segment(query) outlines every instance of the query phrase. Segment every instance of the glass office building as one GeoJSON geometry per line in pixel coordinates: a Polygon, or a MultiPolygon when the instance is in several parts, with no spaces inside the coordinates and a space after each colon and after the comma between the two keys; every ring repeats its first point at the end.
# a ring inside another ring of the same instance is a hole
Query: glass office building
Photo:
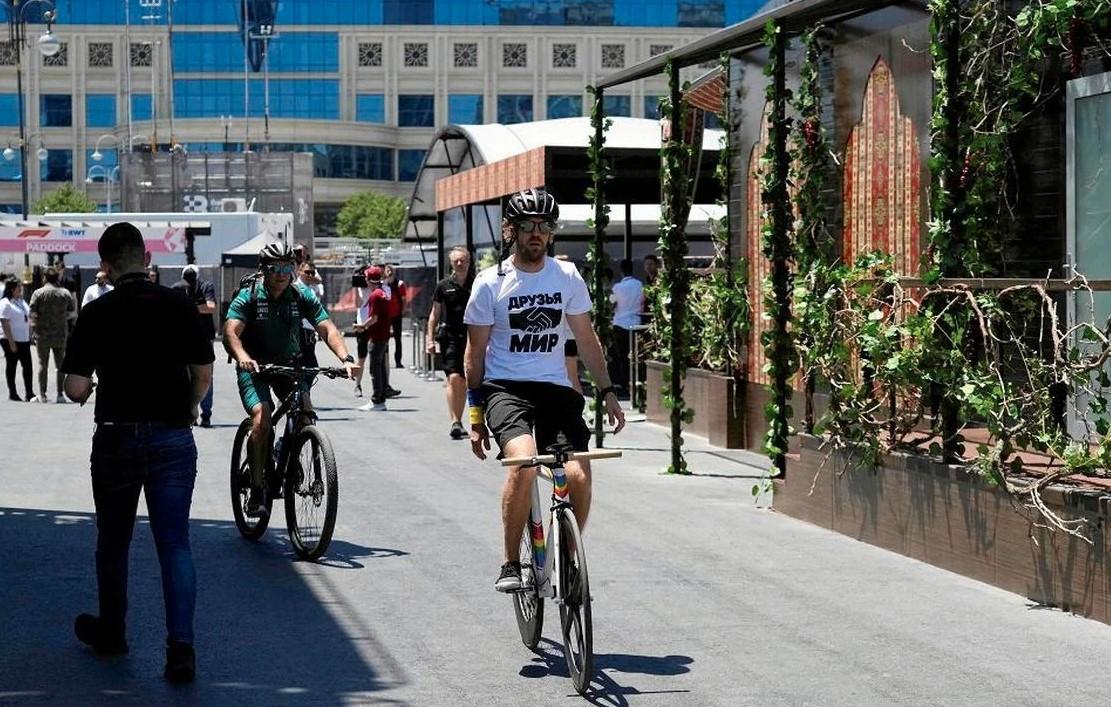
{"type": "MultiPolygon", "coordinates": [[[[362,188],[407,196],[435,131],[448,123],[516,122],[587,115],[590,106],[585,87],[603,76],[705,35],[706,30],[742,21],[757,11],[764,0],[445,0],[190,0],[170,5],[169,0],[54,0],[62,52],[48,59],[25,49],[24,108],[31,149],[47,148],[47,159],[27,170],[32,200],[68,178],[103,201],[103,178],[85,184],[95,150],[166,149],[177,143],[192,151],[301,151],[313,153],[317,234],[326,234],[344,197],[362,188]]],[[[611,114],[654,118],[657,97],[667,92],[663,80],[653,77],[606,96],[611,114]]],[[[0,139],[17,147],[17,102],[13,48],[0,41],[0,139]]],[[[0,163],[0,211],[18,211],[20,169],[0,163]]],[[[33,37],[43,5],[27,7],[33,37]]]]}

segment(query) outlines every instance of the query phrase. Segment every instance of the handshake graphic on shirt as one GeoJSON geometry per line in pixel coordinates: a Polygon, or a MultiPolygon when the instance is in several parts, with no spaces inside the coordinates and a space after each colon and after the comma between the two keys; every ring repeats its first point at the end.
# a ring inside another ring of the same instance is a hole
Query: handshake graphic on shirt
{"type": "Polygon", "coordinates": [[[512,329],[529,333],[540,333],[557,327],[562,322],[562,310],[545,307],[535,307],[516,312],[509,313],[509,322],[512,329]]]}

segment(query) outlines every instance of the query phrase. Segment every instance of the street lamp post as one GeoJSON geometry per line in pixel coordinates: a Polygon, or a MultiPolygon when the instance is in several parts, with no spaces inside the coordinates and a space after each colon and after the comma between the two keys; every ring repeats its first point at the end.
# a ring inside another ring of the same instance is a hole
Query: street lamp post
{"type": "Polygon", "coordinates": [[[113,175],[118,182],[119,174],[119,166],[115,166],[110,170],[103,165],[98,164],[89,168],[87,173],[86,184],[94,184],[93,171],[99,169],[104,173],[107,191],[106,203],[107,214],[112,214],[112,198],[111,191],[112,189],[113,175]]]}
{"type": "Polygon", "coordinates": [[[261,24],[258,29],[258,33],[248,35],[250,39],[257,39],[263,41],[264,107],[264,149],[268,152],[270,139],[269,126],[270,109],[269,88],[269,42],[279,36],[273,32],[273,24],[261,24]]]}
{"type": "Polygon", "coordinates": [[[98,137],[95,144],[94,151],[91,156],[94,161],[99,162],[101,161],[103,156],[100,151],[101,143],[105,138],[109,138],[115,141],[118,149],[121,141],[114,134],[106,133],[98,137]]]}
{"type": "Polygon", "coordinates": [[[23,219],[27,220],[29,200],[27,174],[25,110],[22,77],[22,49],[27,44],[26,35],[27,18],[25,13],[28,7],[38,4],[45,6],[43,16],[47,28],[38,40],[39,52],[47,57],[56,55],[60,50],[60,43],[51,30],[56,14],[55,5],[49,0],[11,0],[4,4],[8,15],[9,42],[14,50],[17,82],[21,167],[21,202],[23,219]]]}

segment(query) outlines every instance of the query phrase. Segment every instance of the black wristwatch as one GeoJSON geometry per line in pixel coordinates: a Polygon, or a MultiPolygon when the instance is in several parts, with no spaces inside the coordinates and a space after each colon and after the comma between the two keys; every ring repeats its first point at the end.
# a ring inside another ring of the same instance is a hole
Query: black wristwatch
{"type": "Polygon", "coordinates": [[[342,361],[344,363],[355,363],[355,358],[350,354],[349,354],[343,358],[342,361]]]}
{"type": "Polygon", "coordinates": [[[611,393],[616,394],[616,388],[612,385],[606,387],[599,390],[598,395],[599,399],[604,400],[607,395],[611,393]]]}

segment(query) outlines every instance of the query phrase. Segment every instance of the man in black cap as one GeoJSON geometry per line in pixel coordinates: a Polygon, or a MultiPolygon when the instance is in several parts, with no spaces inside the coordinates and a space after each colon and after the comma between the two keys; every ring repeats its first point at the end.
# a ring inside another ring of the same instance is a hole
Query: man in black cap
{"type": "Polygon", "coordinates": [[[128,553],[140,491],[145,490],[149,519],[161,567],[168,637],[165,677],[172,682],[192,681],[195,671],[193,620],[196,590],[188,521],[197,467],[197,454],[191,428],[211,379],[214,356],[211,342],[202,330],[195,305],[180,293],[149,281],[145,269],[147,257],[140,231],[128,222],[109,225],[98,244],[102,267],[116,288],[83,308],[70,338],[63,367],[66,395],[83,405],[99,381],[90,467],[97,520],[96,562],[100,615],[80,614],[75,623],[76,636],[100,654],[127,653],[126,629],[128,553]]]}

